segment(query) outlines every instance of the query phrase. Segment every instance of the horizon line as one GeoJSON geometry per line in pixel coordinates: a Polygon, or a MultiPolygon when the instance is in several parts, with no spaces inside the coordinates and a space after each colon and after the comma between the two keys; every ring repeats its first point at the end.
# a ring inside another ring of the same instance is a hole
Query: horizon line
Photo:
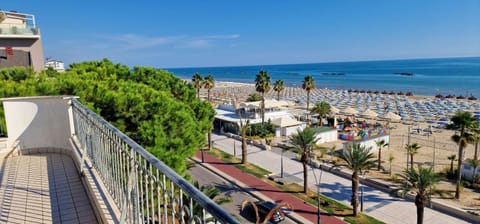
{"type": "Polygon", "coordinates": [[[299,63],[290,63],[268,64],[258,64],[236,65],[231,65],[209,66],[196,66],[190,67],[192,66],[178,67],[172,67],[166,68],[168,67],[161,68],[165,70],[172,69],[182,69],[205,68],[213,68],[236,67],[241,67],[264,66],[268,66],[291,65],[299,65],[314,64],[337,63],[341,63],[364,62],[368,62],[391,61],[398,61],[415,60],[419,60],[442,59],[448,59],[471,58],[480,58],[480,54],[476,56],[447,56],[437,57],[417,58],[413,57],[413,58],[388,59],[362,59],[356,60],[334,61],[315,62],[299,63]]]}

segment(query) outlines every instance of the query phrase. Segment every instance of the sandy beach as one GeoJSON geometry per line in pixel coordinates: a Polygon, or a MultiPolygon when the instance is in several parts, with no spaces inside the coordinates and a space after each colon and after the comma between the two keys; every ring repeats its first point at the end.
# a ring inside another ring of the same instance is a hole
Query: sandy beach
{"type": "MultiPolygon", "coordinates": [[[[379,105],[392,104],[394,114],[405,105],[397,105],[403,102],[408,102],[420,108],[424,106],[428,109],[418,113],[419,117],[415,118],[410,116],[405,120],[389,123],[391,134],[389,146],[381,152],[384,169],[389,169],[388,157],[393,156],[392,173],[400,173],[405,169],[407,161],[407,154],[404,148],[407,143],[418,143],[421,147],[414,157],[415,164],[434,166],[435,171],[442,171],[449,168],[450,162],[447,157],[458,154],[458,146],[450,139],[454,132],[439,124],[440,119],[444,121],[451,117],[457,109],[472,111],[480,111],[480,104],[478,100],[467,100],[447,99],[452,102],[452,108],[446,108],[434,104],[438,102],[443,102],[433,96],[403,96],[368,93],[356,93],[345,90],[316,89],[311,92],[311,100],[310,105],[322,99],[327,99],[341,110],[347,107],[362,109],[368,108],[380,113],[375,106],[378,102],[379,105]],[[432,113],[428,110],[433,108],[442,111],[439,113],[432,113]],[[370,102],[365,101],[367,95],[374,99],[370,102]],[[338,99],[343,101],[338,104],[338,99]],[[370,108],[366,105],[370,103],[370,108]]],[[[256,93],[254,84],[227,82],[216,82],[215,88],[211,90],[211,97],[218,104],[230,104],[233,100],[244,101],[250,93],[256,93]]],[[[293,101],[297,103],[296,108],[305,108],[301,99],[306,99],[306,91],[300,88],[287,87],[280,94],[280,99],[293,101]]],[[[465,206],[475,210],[480,209],[480,194],[465,190],[466,194],[473,194],[463,196],[461,201],[448,200],[448,203],[459,206],[465,206]]],[[[465,158],[473,158],[474,149],[473,145],[467,145],[465,158]]],[[[277,93],[272,90],[265,96],[269,99],[277,99],[277,93]]],[[[356,117],[357,119],[386,124],[386,121],[356,117]]],[[[324,146],[341,145],[342,140],[328,144],[324,146]]],[[[206,96],[208,91],[202,90],[201,95],[206,96]]],[[[379,174],[371,173],[370,175],[374,176],[379,174]]],[[[359,109],[359,113],[364,112],[359,109]]]]}

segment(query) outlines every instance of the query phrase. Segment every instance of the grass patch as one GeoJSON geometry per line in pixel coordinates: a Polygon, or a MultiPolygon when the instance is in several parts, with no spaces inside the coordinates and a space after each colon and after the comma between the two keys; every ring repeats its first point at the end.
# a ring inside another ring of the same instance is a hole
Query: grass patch
{"type": "Polygon", "coordinates": [[[264,169],[251,164],[236,164],[235,167],[258,178],[262,179],[266,177],[266,176],[270,174],[270,172],[264,169]]]}
{"type": "Polygon", "coordinates": [[[249,163],[245,164],[240,164],[241,160],[221,150],[220,150],[213,148],[212,150],[208,151],[209,154],[218,158],[227,163],[230,163],[235,164],[234,166],[239,169],[254,176],[258,178],[263,179],[268,175],[272,173],[271,172],[262,168],[249,163]]]}
{"type": "Polygon", "coordinates": [[[361,224],[365,223],[372,224],[384,224],[384,222],[379,221],[372,217],[362,214],[361,214],[356,217],[345,217],[344,220],[345,221],[349,223],[356,224],[361,224]]]}

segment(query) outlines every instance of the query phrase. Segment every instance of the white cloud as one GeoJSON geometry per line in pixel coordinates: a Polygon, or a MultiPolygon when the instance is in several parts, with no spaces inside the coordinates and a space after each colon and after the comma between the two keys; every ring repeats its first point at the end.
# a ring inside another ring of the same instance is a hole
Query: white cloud
{"type": "Polygon", "coordinates": [[[97,60],[103,58],[108,58],[120,61],[147,61],[153,58],[171,58],[167,55],[178,54],[184,50],[197,51],[201,49],[207,49],[221,45],[227,47],[236,46],[235,40],[241,37],[239,34],[210,35],[194,36],[189,35],[169,36],[148,36],[129,33],[117,35],[97,35],[80,37],[79,39],[68,39],[57,42],[45,42],[46,55],[63,60],[67,63],[88,60],[97,60]],[[182,51],[174,50],[176,49],[182,49],[182,51]]]}
{"type": "Polygon", "coordinates": [[[119,44],[123,45],[119,47],[125,50],[149,48],[174,43],[179,39],[183,38],[181,37],[150,37],[142,36],[134,34],[125,34],[110,38],[111,40],[119,42],[119,44]]]}
{"type": "Polygon", "coordinates": [[[109,45],[118,50],[138,50],[155,47],[163,46],[167,47],[182,48],[205,48],[212,47],[214,42],[218,40],[231,40],[240,38],[239,34],[218,35],[196,36],[190,36],[186,35],[182,36],[159,36],[153,37],[143,36],[135,34],[123,34],[116,36],[103,36],[103,38],[111,41],[109,45]]]}
{"type": "Polygon", "coordinates": [[[182,43],[178,46],[176,47],[181,48],[206,48],[211,46],[210,41],[205,39],[199,39],[195,40],[189,40],[182,43]]]}
{"type": "Polygon", "coordinates": [[[206,39],[236,39],[240,38],[240,35],[238,34],[232,34],[230,35],[213,35],[203,37],[206,39]]]}

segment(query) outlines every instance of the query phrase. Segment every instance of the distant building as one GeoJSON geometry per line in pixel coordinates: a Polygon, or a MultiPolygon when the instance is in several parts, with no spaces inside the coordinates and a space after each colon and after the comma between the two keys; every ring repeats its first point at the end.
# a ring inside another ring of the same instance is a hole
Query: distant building
{"type": "Polygon", "coordinates": [[[49,68],[50,67],[59,72],[64,72],[65,70],[64,62],[57,60],[47,60],[47,62],[45,64],[45,69],[49,68]]]}
{"type": "Polygon", "coordinates": [[[36,24],[34,15],[19,13],[12,11],[6,11],[0,10],[0,68],[6,68],[18,66],[33,67],[35,71],[41,71],[44,67],[44,63],[43,48],[41,42],[41,38],[40,31],[36,24]]]}
{"type": "MultiPolygon", "coordinates": [[[[261,101],[256,102],[246,102],[240,103],[234,102],[230,105],[220,105],[215,109],[216,113],[214,123],[214,129],[222,131],[237,134],[240,123],[240,119],[244,119],[243,123],[247,121],[251,124],[262,123],[260,109],[261,101]]],[[[302,130],[306,127],[306,123],[296,120],[293,115],[290,114],[286,108],[290,103],[286,101],[265,100],[265,121],[269,121],[275,126],[275,136],[279,137],[282,136],[289,136],[297,132],[298,128],[302,130]]]]}

